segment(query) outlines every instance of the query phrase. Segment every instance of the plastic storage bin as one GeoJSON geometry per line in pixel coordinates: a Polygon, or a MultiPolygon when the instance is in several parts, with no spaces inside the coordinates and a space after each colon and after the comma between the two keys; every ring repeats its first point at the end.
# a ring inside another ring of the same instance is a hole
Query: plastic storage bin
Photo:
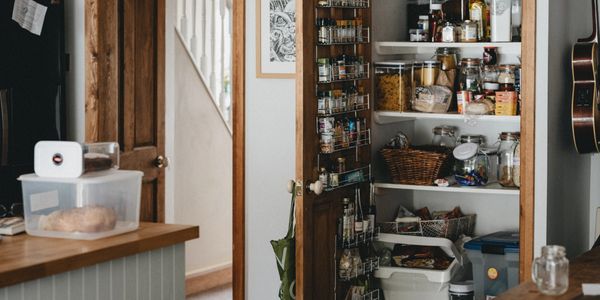
{"type": "Polygon", "coordinates": [[[40,141],[35,145],[34,154],[34,170],[36,174],[41,177],[58,178],[77,178],[85,173],[119,168],[119,157],[120,153],[118,143],[107,143],[81,144],[76,142],[56,141],[40,141]]]}
{"type": "Polygon", "coordinates": [[[37,236],[91,240],[119,234],[137,229],[139,225],[141,184],[143,173],[138,171],[130,171],[110,170],[83,175],[79,178],[45,178],[39,177],[34,174],[24,175],[18,178],[22,183],[25,222],[27,234],[37,236]]]}
{"type": "Polygon", "coordinates": [[[450,240],[442,238],[418,237],[381,233],[378,238],[378,242],[382,243],[387,248],[392,249],[395,244],[415,245],[424,246],[435,246],[440,247],[448,256],[456,258],[454,260],[446,270],[430,270],[413,268],[393,267],[380,266],[378,270],[374,272],[374,277],[380,279],[385,299],[420,300],[424,299],[431,300],[447,300],[449,297],[449,289],[450,281],[459,281],[463,279],[464,273],[463,265],[466,261],[463,256],[458,251],[450,240]]]}
{"type": "Polygon", "coordinates": [[[469,259],[472,263],[475,286],[475,299],[480,300],[485,299],[489,296],[494,297],[517,285],[519,278],[519,236],[518,232],[498,232],[475,239],[465,244],[465,248],[469,259]]]}

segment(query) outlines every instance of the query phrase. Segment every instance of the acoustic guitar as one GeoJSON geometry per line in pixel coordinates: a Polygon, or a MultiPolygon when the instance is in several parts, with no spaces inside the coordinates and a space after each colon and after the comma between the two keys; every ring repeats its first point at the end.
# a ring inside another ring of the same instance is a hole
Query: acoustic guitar
{"type": "Polygon", "coordinates": [[[597,7],[597,0],[592,0],[593,30],[590,37],[583,39],[579,39],[572,49],[572,73],[573,79],[572,102],[572,127],[574,143],[577,151],[581,154],[600,152],[600,114],[598,100],[599,102],[598,53],[598,30],[597,7]]]}

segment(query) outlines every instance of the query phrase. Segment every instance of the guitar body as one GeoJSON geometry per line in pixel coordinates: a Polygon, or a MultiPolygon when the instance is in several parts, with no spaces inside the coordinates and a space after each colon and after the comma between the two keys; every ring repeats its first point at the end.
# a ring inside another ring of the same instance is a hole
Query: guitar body
{"type": "Polygon", "coordinates": [[[598,141],[600,141],[600,131],[596,128],[600,123],[600,115],[598,111],[598,75],[597,71],[598,57],[598,45],[594,42],[578,43],[573,46],[572,53],[573,84],[572,101],[572,127],[574,140],[577,151],[582,154],[600,152],[598,141]]]}
{"type": "Polygon", "coordinates": [[[572,91],[572,104],[571,109],[573,138],[576,149],[580,154],[600,152],[600,117],[598,65],[598,31],[597,8],[597,0],[592,0],[593,31],[590,37],[585,39],[581,39],[573,46],[571,59],[572,67],[573,86],[572,91]]]}

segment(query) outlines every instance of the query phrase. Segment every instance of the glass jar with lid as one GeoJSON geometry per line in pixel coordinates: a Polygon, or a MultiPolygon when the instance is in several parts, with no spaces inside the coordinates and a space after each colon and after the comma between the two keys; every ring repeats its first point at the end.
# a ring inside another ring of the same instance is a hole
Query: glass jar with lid
{"type": "Polygon", "coordinates": [[[478,40],[478,23],[473,21],[467,20],[462,23],[461,28],[461,37],[460,41],[463,42],[467,42],[471,43],[479,41],[478,40]]]}
{"type": "Polygon", "coordinates": [[[441,36],[441,41],[444,42],[458,42],[460,39],[458,34],[459,32],[456,25],[452,22],[447,21],[443,24],[441,36]]]}
{"type": "Polygon", "coordinates": [[[520,178],[520,159],[516,152],[518,144],[519,146],[520,132],[504,132],[499,135],[500,142],[498,150],[498,180],[501,185],[505,187],[516,187],[515,178],[516,177],[520,178]]]}
{"type": "Polygon", "coordinates": [[[481,59],[477,58],[463,58],[461,61],[461,69],[459,77],[459,91],[468,91],[477,94],[481,92],[482,71],[481,68],[481,59]]]}
{"type": "Polygon", "coordinates": [[[410,106],[413,95],[413,63],[408,61],[391,61],[375,63],[375,85],[376,109],[387,111],[410,111],[410,106]]]}
{"type": "Polygon", "coordinates": [[[485,137],[482,135],[474,135],[464,134],[466,135],[461,135],[459,139],[458,140],[458,144],[470,143],[474,143],[478,145],[483,146],[485,143],[485,137]]]}
{"type": "Polygon", "coordinates": [[[454,148],[456,145],[457,128],[452,126],[442,125],[444,126],[438,126],[433,129],[433,133],[434,135],[432,141],[432,145],[446,147],[450,148],[454,148]]]}
{"type": "Polygon", "coordinates": [[[456,48],[441,47],[436,49],[435,55],[437,59],[441,64],[441,70],[445,71],[457,69],[458,61],[459,50],[456,48]]]}
{"type": "Polygon", "coordinates": [[[490,165],[490,160],[487,153],[482,150],[478,144],[472,143],[466,143],[458,146],[452,151],[455,158],[454,173],[454,177],[459,184],[463,186],[482,186],[487,184],[490,165]]]}
{"type": "Polygon", "coordinates": [[[421,85],[419,86],[430,86],[435,85],[439,75],[441,68],[440,69],[441,65],[437,60],[433,60],[429,61],[424,61],[423,64],[421,75],[421,85]]]}
{"type": "Polygon", "coordinates": [[[495,92],[499,89],[499,85],[498,81],[499,73],[497,67],[493,65],[485,65],[483,69],[483,86],[484,94],[488,97],[495,97],[495,92]]]}

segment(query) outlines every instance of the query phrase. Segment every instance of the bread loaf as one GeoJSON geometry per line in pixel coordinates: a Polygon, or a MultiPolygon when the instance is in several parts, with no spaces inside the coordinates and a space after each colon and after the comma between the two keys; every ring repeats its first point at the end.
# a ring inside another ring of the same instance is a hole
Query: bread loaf
{"type": "Polygon", "coordinates": [[[117,217],[116,212],[111,208],[100,206],[87,206],[83,207],[64,210],[55,211],[46,216],[41,216],[39,222],[39,229],[50,231],[73,232],[79,232],[92,233],[112,230],[115,226],[117,217]]]}

